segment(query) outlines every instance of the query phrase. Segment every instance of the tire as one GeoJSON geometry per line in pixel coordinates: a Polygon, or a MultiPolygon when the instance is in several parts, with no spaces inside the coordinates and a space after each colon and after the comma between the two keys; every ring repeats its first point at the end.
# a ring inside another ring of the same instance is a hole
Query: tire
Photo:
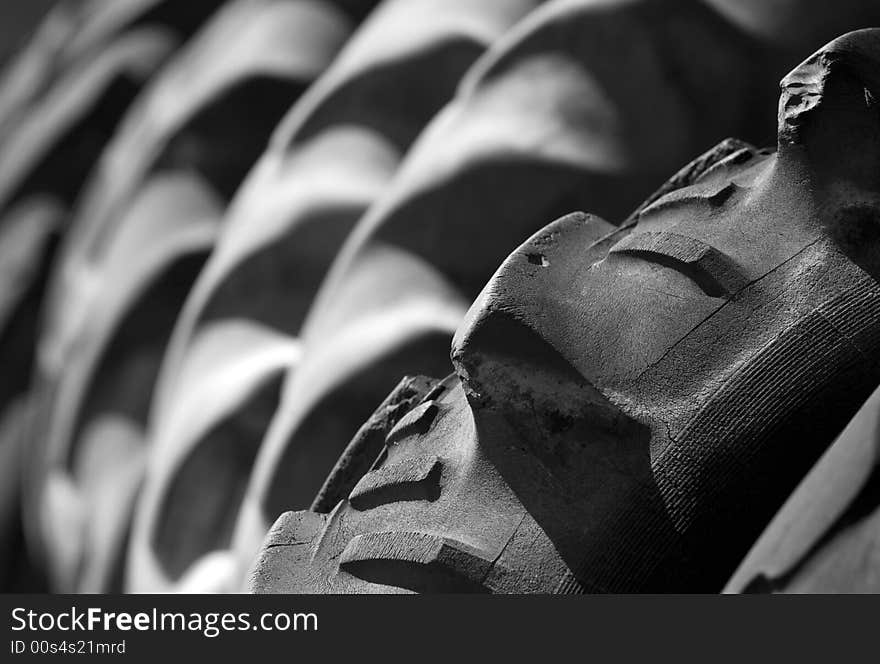
{"type": "MultiPolygon", "coordinates": [[[[878,182],[867,177],[880,153],[877,109],[864,101],[880,91],[874,72],[880,62],[880,29],[845,34],[814,53],[782,80],[776,154],[726,142],[689,166],[618,228],[583,212],[565,216],[534,235],[505,260],[470,309],[453,342],[452,359],[457,373],[437,386],[387,433],[385,448],[373,466],[329,515],[289,512],[273,525],[250,579],[253,591],[310,593],[429,592],[567,593],[572,592],[719,592],[771,518],[880,382],[880,252],[878,182]],[[834,190],[863,186],[865,195],[836,197],[834,190]]],[[[848,574],[847,559],[874,550],[877,510],[852,532],[846,532],[814,562],[823,581],[848,574]]],[[[869,482],[866,504],[876,506],[876,482],[869,482]]]]}
{"type": "Polygon", "coordinates": [[[469,417],[458,378],[453,376],[441,382],[390,430],[385,451],[344,500],[328,515],[308,511],[290,512],[280,516],[270,531],[250,581],[253,592],[314,593],[391,593],[572,592],[580,589],[564,562],[552,550],[552,546],[480,450],[463,437],[437,435],[461,417],[469,417]],[[522,565],[524,551],[542,562],[540,569],[522,565]],[[478,493],[464,478],[478,472],[478,493]]]}
{"type": "MultiPolygon", "coordinates": [[[[468,377],[465,369],[444,379],[421,388],[422,398],[401,401],[393,419],[387,415],[389,403],[397,403],[395,396],[410,381],[405,381],[367,423],[337,465],[328,480],[310,510],[284,512],[268,533],[250,576],[249,588],[256,593],[570,593],[608,590],[603,586],[582,584],[504,476],[530,476],[542,463],[524,448],[503,452],[507,462],[502,475],[474,428],[480,407],[467,399],[459,376],[468,377]],[[362,442],[367,435],[385,437],[385,445],[370,466],[377,449],[362,442]]],[[[664,196],[691,185],[721,163],[744,155],[759,156],[754,147],[728,139],[683,168],[638,208],[621,227],[631,227],[642,211],[664,196]]],[[[595,255],[582,254],[583,261],[599,260],[609,246],[600,239],[616,232],[614,225],[575,213],[545,229],[518,251],[516,255],[532,255],[531,245],[542,243],[541,237],[565,236],[565,225],[581,230],[581,236],[567,240],[577,246],[589,241],[598,242],[595,255]]]]}

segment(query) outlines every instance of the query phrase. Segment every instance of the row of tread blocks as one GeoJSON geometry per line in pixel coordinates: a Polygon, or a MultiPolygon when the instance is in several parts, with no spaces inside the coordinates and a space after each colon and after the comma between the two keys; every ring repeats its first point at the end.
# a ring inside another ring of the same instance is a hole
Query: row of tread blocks
{"type": "MultiPolygon", "coordinates": [[[[401,588],[421,593],[486,593],[490,590],[483,584],[494,563],[493,559],[477,549],[451,538],[411,531],[387,531],[360,534],[350,540],[339,558],[339,569],[366,582],[401,588]]],[[[419,455],[386,464],[388,448],[429,432],[442,409],[436,400],[446,389],[442,382],[427,395],[421,403],[404,415],[387,435],[385,449],[371,470],[362,477],[349,496],[349,504],[354,510],[365,511],[396,503],[414,501],[435,502],[441,495],[444,460],[435,455],[419,455]]]]}

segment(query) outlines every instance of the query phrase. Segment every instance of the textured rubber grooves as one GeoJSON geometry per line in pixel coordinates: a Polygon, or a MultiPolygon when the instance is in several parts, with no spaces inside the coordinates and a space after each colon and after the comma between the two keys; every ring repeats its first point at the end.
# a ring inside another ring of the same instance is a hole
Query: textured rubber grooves
{"type": "Polygon", "coordinates": [[[820,403],[824,388],[867,361],[862,353],[877,342],[872,332],[880,315],[880,301],[877,286],[864,281],[821,306],[789,328],[759,353],[757,358],[721,387],[702,411],[675,438],[688,444],[673,443],[662,455],[655,471],[658,483],[671,517],[679,530],[686,530],[697,517],[697,496],[704,498],[721,491],[736,477],[741,477],[767,446],[786,417],[811,403],[820,403]],[[853,316],[851,309],[856,304],[863,308],[863,316],[853,316]],[[713,486],[697,485],[711,478],[713,486]],[[739,444],[734,445],[731,436],[735,436],[739,444]],[[713,465],[711,472],[704,467],[713,465]]]}
{"type": "Polygon", "coordinates": [[[880,346],[880,326],[876,325],[876,321],[880,320],[880,290],[871,278],[866,275],[861,282],[830,301],[817,307],[817,311],[837,329],[861,352],[870,357],[875,356],[880,346]]]}
{"type": "Polygon", "coordinates": [[[422,593],[463,592],[482,593],[490,591],[483,585],[483,580],[491,570],[493,562],[474,549],[462,543],[442,537],[415,532],[379,532],[359,535],[353,538],[345,548],[340,558],[340,569],[365,581],[402,588],[422,593]]]}
{"type": "Polygon", "coordinates": [[[387,465],[366,474],[355,487],[349,498],[351,506],[358,510],[364,510],[394,502],[419,500],[434,501],[439,498],[441,489],[440,482],[443,464],[438,457],[421,457],[387,465]]]}

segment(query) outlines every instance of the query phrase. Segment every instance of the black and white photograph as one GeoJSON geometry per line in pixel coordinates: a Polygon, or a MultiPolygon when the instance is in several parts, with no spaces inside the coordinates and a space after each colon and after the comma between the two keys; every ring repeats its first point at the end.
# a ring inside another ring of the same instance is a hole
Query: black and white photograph
{"type": "MultiPolygon", "coordinates": [[[[163,630],[163,597],[227,606],[346,606],[342,595],[520,595],[572,595],[682,596],[880,594],[880,1],[861,0],[2,0],[0,20],[0,577],[10,656],[66,653],[128,655],[120,635],[82,637],[90,630],[163,630]],[[28,611],[51,598],[69,597],[65,615],[28,611]],[[87,605],[153,599],[115,615],[87,605]],[[44,636],[68,623],[75,640],[44,636]]],[[[262,632],[317,628],[320,612],[272,615],[273,628],[233,610],[252,645],[262,632]]],[[[359,601],[359,614],[396,610],[424,623],[432,600],[359,601]]],[[[491,614],[500,603],[446,598],[464,611],[491,614]]],[[[708,607],[749,601],[718,597],[708,607]]]]}

